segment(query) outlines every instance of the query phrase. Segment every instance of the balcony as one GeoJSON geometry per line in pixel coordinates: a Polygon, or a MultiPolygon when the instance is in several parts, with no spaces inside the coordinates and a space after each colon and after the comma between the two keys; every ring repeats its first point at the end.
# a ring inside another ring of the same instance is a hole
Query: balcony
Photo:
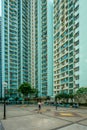
{"type": "Polygon", "coordinates": [[[75,51],[79,49],[79,45],[78,45],[77,46],[76,45],[74,49],[75,51]]]}
{"type": "Polygon", "coordinates": [[[75,4],[75,8],[79,5],[79,1],[78,0],[75,4]]]}
{"type": "Polygon", "coordinates": [[[78,76],[79,75],[79,71],[73,73],[75,74],[73,75],[78,76]]]}
{"type": "Polygon", "coordinates": [[[75,42],[79,40],[79,37],[76,37],[75,40],[75,42]]]}
{"type": "Polygon", "coordinates": [[[79,84],[79,80],[75,80],[75,84],[79,84]]]}
{"type": "Polygon", "coordinates": [[[75,34],[79,32],[79,28],[76,28],[75,30],[75,34]]]}
{"type": "Polygon", "coordinates": [[[79,63],[75,63],[74,68],[78,67],[79,65],[79,63]]]}
{"type": "Polygon", "coordinates": [[[79,54],[76,54],[75,57],[75,59],[79,58],[79,54]]]}

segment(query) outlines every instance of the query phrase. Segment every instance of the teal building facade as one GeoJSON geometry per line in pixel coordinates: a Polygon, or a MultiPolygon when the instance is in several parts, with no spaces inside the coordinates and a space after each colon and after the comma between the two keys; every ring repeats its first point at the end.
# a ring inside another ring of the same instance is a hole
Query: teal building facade
{"type": "Polygon", "coordinates": [[[36,16],[35,14],[36,18],[36,27],[35,25],[36,31],[35,29],[36,33],[35,41],[36,49],[36,62],[35,64],[36,70],[35,72],[36,76],[35,80],[36,88],[38,88],[39,94],[39,96],[43,96],[41,97],[48,96],[52,96],[53,94],[53,5],[52,0],[38,0],[35,5],[36,7],[36,16]]]}
{"type": "Polygon", "coordinates": [[[2,96],[4,92],[4,86],[3,84],[6,83],[7,85],[6,87],[9,89],[14,89],[12,90],[18,89],[19,85],[23,83],[24,82],[30,82],[31,80],[31,59],[30,61],[31,54],[30,49],[31,51],[31,45],[30,41],[31,37],[30,29],[30,21],[31,19],[30,14],[31,16],[30,8],[31,10],[30,5],[31,7],[30,1],[22,0],[3,0],[2,3],[2,60],[3,58],[2,62],[2,96]]]}
{"type": "Polygon", "coordinates": [[[3,83],[7,83],[7,88],[16,90],[23,82],[27,82],[31,83],[31,86],[38,89],[38,93],[39,97],[54,96],[58,93],[62,92],[67,93],[72,93],[76,91],[80,87],[87,87],[87,78],[86,74],[87,70],[87,54],[86,50],[87,42],[86,38],[87,34],[87,25],[86,27],[87,20],[87,16],[85,15],[87,11],[86,4],[87,6],[87,0],[2,0],[2,21],[0,47],[0,61],[1,65],[0,70],[1,71],[0,76],[0,82],[1,80],[0,87],[0,93],[4,94],[4,87],[3,83]]]}
{"type": "Polygon", "coordinates": [[[2,18],[0,16],[0,99],[2,96],[2,83],[1,85],[2,79],[2,46],[1,41],[2,43],[2,34],[1,30],[2,24],[2,18]]]}

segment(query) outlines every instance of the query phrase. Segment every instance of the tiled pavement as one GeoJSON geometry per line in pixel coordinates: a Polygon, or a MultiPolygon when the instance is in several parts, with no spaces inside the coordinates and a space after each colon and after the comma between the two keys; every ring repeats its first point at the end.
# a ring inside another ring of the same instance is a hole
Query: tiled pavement
{"type": "Polygon", "coordinates": [[[4,130],[4,129],[1,122],[0,123],[0,130],[4,130]]]}
{"type": "MultiPolygon", "coordinates": [[[[7,106],[7,119],[5,120],[1,120],[2,124],[5,129],[6,130],[87,130],[87,109],[82,109],[64,108],[58,108],[56,111],[55,107],[49,106],[43,106],[40,114],[38,111],[37,106],[33,106],[21,105],[22,106],[18,105],[20,106],[7,106]]],[[[0,108],[0,118],[3,119],[2,116],[3,111],[3,107],[1,105],[0,108]]]]}

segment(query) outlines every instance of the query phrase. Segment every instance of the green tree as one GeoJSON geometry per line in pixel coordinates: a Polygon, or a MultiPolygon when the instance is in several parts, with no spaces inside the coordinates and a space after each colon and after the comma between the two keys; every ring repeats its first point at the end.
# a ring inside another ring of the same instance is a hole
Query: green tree
{"type": "Polygon", "coordinates": [[[57,99],[61,100],[62,99],[67,101],[65,102],[68,102],[69,96],[69,94],[65,93],[60,93],[55,96],[55,101],[57,101],[57,99]]]}
{"type": "Polygon", "coordinates": [[[70,94],[69,95],[69,100],[70,98],[73,104],[74,95],[76,95],[72,93],[70,94]]]}
{"type": "Polygon", "coordinates": [[[35,88],[31,88],[30,93],[30,95],[32,95],[36,97],[38,97],[38,90],[35,88]]]}
{"type": "Polygon", "coordinates": [[[48,96],[47,95],[46,100],[50,100],[51,98],[52,97],[48,96]]]}
{"type": "Polygon", "coordinates": [[[28,83],[24,83],[20,85],[18,91],[24,95],[24,96],[28,96],[29,93],[31,93],[31,85],[28,83]]]}
{"type": "Polygon", "coordinates": [[[86,87],[83,87],[79,88],[76,92],[76,94],[87,94],[87,88],[86,87]]]}
{"type": "Polygon", "coordinates": [[[74,96],[76,101],[79,103],[83,102],[86,103],[87,103],[87,87],[83,87],[79,88],[76,92],[75,96],[74,96]]]}
{"type": "Polygon", "coordinates": [[[62,99],[61,93],[58,93],[55,97],[55,99],[56,103],[58,98],[59,100],[62,99]]]}

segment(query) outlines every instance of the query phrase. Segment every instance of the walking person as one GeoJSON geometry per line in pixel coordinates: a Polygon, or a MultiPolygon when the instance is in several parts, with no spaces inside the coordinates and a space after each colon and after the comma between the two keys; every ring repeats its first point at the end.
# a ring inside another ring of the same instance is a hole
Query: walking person
{"type": "Polygon", "coordinates": [[[55,104],[56,110],[57,110],[58,105],[57,101],[55,104]]]}
{"type": "Polygon", "coordinates": [[[38,102],[38,108],[40,114],[41,108],[41,102],[42,101],[38,102]]]}

